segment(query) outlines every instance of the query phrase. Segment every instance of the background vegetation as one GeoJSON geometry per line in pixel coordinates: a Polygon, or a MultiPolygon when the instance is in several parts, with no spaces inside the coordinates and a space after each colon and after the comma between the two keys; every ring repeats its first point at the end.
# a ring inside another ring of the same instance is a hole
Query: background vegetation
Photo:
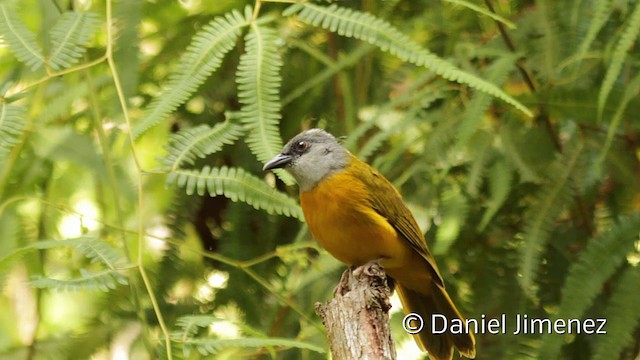
{"type": "MultiPolygon", "coordinates": [[[[640,2],[629,0],[404,1],[354,0],[323,2],[200,0],[164,1],[0,0],[0,357],[10,359],[240,358],[317,359],[327,358],[323,329],[312,305],[329,297],[343,267],[317,247],[304,225],[292,180],[286,173],[262,174],[262,163],[278,152],[284,140],[305,128],[319,126],[345,138],[344,145],[382,171],[400,189],[426,234],[451,294],[469,318],[524,315],[548,318],[607,318],[607,335],[568,334],[478,335],[478,359],[637,359],[640,351],[639,138],[640,53],[637,48],[640,25],[640,2]]],[[[401,328],[397,305],[392,319],[401,359],[420,356],[401,328]]]]}

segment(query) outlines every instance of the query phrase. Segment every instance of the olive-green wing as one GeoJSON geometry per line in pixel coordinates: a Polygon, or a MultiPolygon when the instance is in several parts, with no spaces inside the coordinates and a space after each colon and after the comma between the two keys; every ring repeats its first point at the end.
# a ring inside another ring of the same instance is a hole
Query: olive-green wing
{"type": "Polygon", "coordinates": [[[429,250],[425,239],[413,216],[405,204],[401,196],[395,187],[382,175],[379,172],[360,160],[356,160],[359,172],[358,176],[361,180],[370,190],[372,207],[390,223],[411,245],[429,264],[432,271],[433,278],[439,286],[445,287],[435,261],[429,250]]]}

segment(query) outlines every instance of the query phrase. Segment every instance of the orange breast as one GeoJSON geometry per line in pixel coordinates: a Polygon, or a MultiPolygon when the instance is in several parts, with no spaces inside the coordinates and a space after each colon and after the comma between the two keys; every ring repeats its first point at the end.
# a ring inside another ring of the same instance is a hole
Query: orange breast
{"type": "Polygon", "coordinates": [[[307,223],[313,235],[322,246],[337,259],[349,265],[361,265],[369,261],[381,258],[390,259],[394,263],[406,263],[405,259],[412,256],[410,246],[399,235],[386,219],[372,209],[369,201],[370,197],[364,184],[345,170],[324,180],[312,190],[301,193],[300,200],[307,223]]]}

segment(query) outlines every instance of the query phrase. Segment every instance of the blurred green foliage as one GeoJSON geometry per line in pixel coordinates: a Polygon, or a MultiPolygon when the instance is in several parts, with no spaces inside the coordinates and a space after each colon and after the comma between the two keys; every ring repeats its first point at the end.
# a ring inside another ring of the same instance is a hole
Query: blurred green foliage
{"type": "MultiPolygon", "coordinates": [[[[343,268],[314,243],[303,222],[293,181],[287,173],[263,174],[261,164],[278,152],[284,141],[305,128],[317,126],[343,137],[345,146],[385,174],[399,188],[427,237],[453,298],[469,318],[527,315],[531,318],[570,319],[607,318],[606,335],[570,334],[511,334],[478,334],[478,359],[636,359],[640,350],[640,241],[640,122],[640,54],[636,50],[640,28],[640,2],[628,0],[332,1],[171,1],[0,0],[0,359],[181,358],[327,359],[323,327],[312,304],[329,298],[343,268]]],[[[395,308],[391,320],[401,359],[421,356],[401,327],[402,313],[395,308]]]]}

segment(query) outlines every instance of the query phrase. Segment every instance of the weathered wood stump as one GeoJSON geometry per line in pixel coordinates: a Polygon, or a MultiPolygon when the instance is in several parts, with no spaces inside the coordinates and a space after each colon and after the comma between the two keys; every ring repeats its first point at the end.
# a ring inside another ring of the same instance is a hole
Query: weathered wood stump
{"type": "Polygon", "coordinates": [[[334,298],[324,304],[316,303],[316,313],[322,317],[327,334],[330,349],[334,360],[390,359],[396,359],[396,353],[390,330],[388,312],[391,307],[389,297],[391,293],[387,284],[385,272],[377,262],[370,262],[360,267],[347,269],[343,274],[340,282],[334,293],[334,298]]]}

